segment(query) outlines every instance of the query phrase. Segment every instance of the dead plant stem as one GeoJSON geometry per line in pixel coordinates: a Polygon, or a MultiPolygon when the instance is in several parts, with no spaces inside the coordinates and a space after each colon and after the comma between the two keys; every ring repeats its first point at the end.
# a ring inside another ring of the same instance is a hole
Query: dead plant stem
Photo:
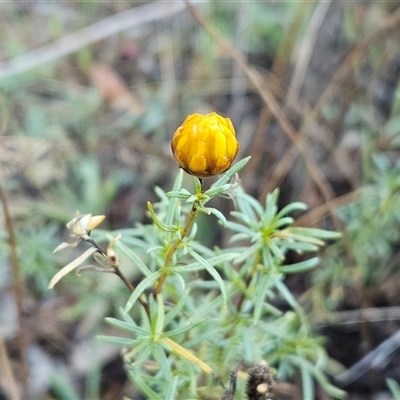
{"type": "Polygon", "coordinates": [[[20,270],[17,253],[17,244],[11,216],[9,210],[7,197],[1,185],[0,186],[0,200],[3,206],[3,209],[5,228],[8,234],[8,243],[10,250],[10,262],[12,278],[12,289],[14,296],[16,306],[17,314],[18,330],[17,335],[18,349],[21,366],[22,398],[26,398],[27,392],[27,385],[28,368],[25,355],[26,353],[26,343],[23,318],[22,313],[23,301],[22,303],[23,283],[20,274],[20,270]]]}
{"type": "MultiPolygon", "coordinates": [[[[136,289],[135,288],[132,284],[126,277],[119,268],[118,266],[114,267],[115,274],[122,280],[128,289],[132,292],[136,289]]],[[[138,299],[139,302],[144,308],[148,317],[150,318],[150,311],[148,303],[143,299],[141,298],[138,299]]]]}

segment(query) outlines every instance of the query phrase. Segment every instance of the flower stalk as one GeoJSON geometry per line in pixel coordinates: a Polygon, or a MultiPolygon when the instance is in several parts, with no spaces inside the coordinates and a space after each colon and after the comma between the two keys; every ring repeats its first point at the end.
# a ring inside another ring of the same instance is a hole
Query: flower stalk
{"type": "Polygon", "coordinates": [[[182,229],[180,237],[174,241],[169,249],[165,258],[165,262],[163,271],[155,287],[154,296],[157,297],[160,293],[162,289],[164,283],[170,272],[170,268],[172,263],[173,257],[176,251],[182,242],[184,238],[188,235],[192,227],[198,211],[196,201],[192,207],[191,211],[188,215],[184,228],[182,229]]]}

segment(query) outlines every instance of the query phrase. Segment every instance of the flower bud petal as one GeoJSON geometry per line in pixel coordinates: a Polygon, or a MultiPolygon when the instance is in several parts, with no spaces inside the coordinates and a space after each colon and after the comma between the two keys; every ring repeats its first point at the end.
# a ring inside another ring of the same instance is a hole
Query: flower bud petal
{"type": "Polygon", "coordinates": [[[189,115],[180,127],[176,130],[171,143],[172,152],[180,167],[190,174],[200,177],[207,177],[223,173],[230,168],[236,156],[239,149],[239,143],[237,142],[234,128],[229,118],[224,118],[214,112],[204,115],[198,113],[189,115]]]}

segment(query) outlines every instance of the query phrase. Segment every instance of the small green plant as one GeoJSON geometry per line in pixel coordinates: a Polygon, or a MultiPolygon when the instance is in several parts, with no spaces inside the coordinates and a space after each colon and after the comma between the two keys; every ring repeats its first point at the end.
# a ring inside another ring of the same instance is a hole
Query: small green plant
{"type": "MultiPolygon", "coordinates": [[[[314,253],[328,240],[338,238],[338,233],[318,229],[295,227],[290,213],[305,209],[304,203],[291,203],[279,211],[277,204],[279,194],[278,189],[267,196],[265,204],[261,204],[241,188],[238,174],[248,161],[249,157],[236,163],[205,191],[201,178],[194,176],[194,191],[182,187],[184,171],[180,171],[170,192],[155,188],[160,201],[155,204],[147,203],[151,222],[107,236],[109,244],[105,250],[99,245],[101,235],[91,235],[91,231],[104,218],[78,214],[68,225],[75,238],[75,242],[61,244],[57,250],[84,242],[91,245],[84,253],[57,273],[51,282],[51,288],[66,274],[75,269],[79,272],[88,269],[117,274],[131,292],[118,318],[106,318],[107,322],[122,331],[119,337],[101,336],[101,340],[122,346],[124,358],[130,379],[148,399],[217,398],[245,398],[244,380],[239,378],[236,386],[237,366],[229,389],[224,392],[220,382],[226,382],[230,370],[243,359],[243,365],[250,366],[266,361],[273,369],[277,380],[289,380],[297,371],[301,375],[304,399],[313,399],[316,380],[330,396],[341,398],[345,393],[329,383],[330,362],[321,339],[313,334],[306,314],[285,284],[285,275],[306,271],[319,264],[319,257],[313,257],[294,264],[285,264],[287,252],[314,253]],[[232,235],[229,248],[208,248],[196,240],[197,226],[195,220],[200,213],[215,217],[232,235]],[[214,198],[222,195],[230,197],[236,206],[229,218],[216,208],[208,205],[214,198]],[[135,288],[122,272],[120,259],[130,260],[141,279],[135,288]],[[81,266],[92,255],[95,261],[92,265],[81,266]],[[284,312],[278,305],[283,300],[286,304],[284,312]]],[[[213,164],[213,151],[206,152],[205,168],[213,164]]],[[[258,388],[265,391],[264,399],[269,398],[270,384],[264,383],[258,388]]],[[[196,166],[203,165],[195,153],[196,166]]],[[[188,171],[194,165],[188,158],[188,171]]]]}

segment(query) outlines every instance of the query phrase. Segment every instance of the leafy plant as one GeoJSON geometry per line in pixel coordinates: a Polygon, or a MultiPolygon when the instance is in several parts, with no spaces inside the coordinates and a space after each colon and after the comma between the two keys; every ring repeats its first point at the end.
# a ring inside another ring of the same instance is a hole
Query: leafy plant
{"type": "MultiPolygon", "coordinates": [[[[276,371],[277,380],[290,379],[297,370],[302,376],[304,398],[314,398],[314,379],[333,397],[343,397],[343,392],[330,384],[326,376],[330,369],[330,364],[321,339],[313,334],[304,311],[283,281],[287,274],[305,271],[318,265],[319,259],[315,257],[291,265],[285,264],[287,252],[308,253],[316,252],[327,240],[337,238],[338,233],[317,229],[295,227],[289,213],[306,208],[303,203],[293,203],[279,211],[277,204],[279,192],[275,191],[267,196],[265,207],[243,191],[238,182],[237,174],[249,158],[237,163],[205,191],[200,179],[194,177],[195,189],[193,193],[182,186],[183,171],[179,172],[171,192],[167,193],[156,187],[159,203],[147,205],[152,222],[121,231],[121,237],[107,235],[111,241],[107,251],[102,250],[90,235],[81,238],[93,244],[93,251],[85,252],[72,267],[77,269],[93,252],[100,263],[82,268],[99,269],[121,275],[119,264],[113,249],[122,257],[129,259],[142,277],[136,287],[129,286],[132,292],[118,318],[106,318],[107,322],[123,331],[119,337],[101,336],[103,341],[124,346],[123,354],[131,380],[147,397],[152,399],[195,398],[222,392],[216,377],[226,377],[233,365],[243,358],[247,366],[265,359],[276,371]],[[196,240],[197,225],[194,220],[199,213],[216,216],[221,224],[233,232],[231,246],[225,249],[205,247],[196,240]],[[232,214],[233,220],[228,220],[219,210],[208,205],[212,198],[226,194],[236,203],[236,210],[232,214]],[[286,301],[286,312],[278,306],[280,299],[286,301]]],[[[238,381],[239,393],[243,391],[244,382],[238,381]]]]}

